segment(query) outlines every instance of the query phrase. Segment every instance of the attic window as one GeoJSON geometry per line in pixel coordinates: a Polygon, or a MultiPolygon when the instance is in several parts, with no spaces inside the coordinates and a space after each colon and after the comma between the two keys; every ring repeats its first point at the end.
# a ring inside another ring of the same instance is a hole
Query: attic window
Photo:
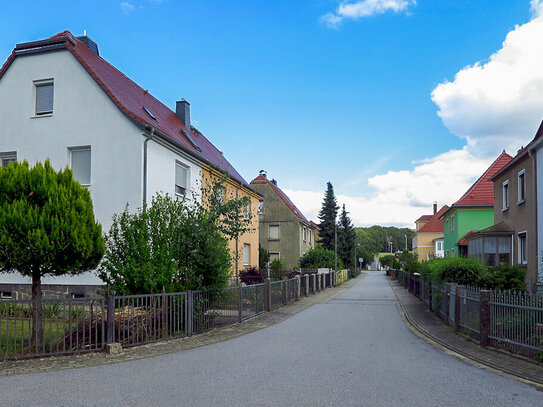
{"type": "Polygon", "coordinates": [[[35,115],[38,116],[45,115],[49,115],[53,113],[54,89],[54,83],[52,79],[35,81],[34,80],[35,92],[35,115]]]}
{"type": "Polygon", "coordinates": [[[154,115],[149,109],[144,106],[142,106],[142,107],[146,112],[153,120],[157,121],[157,119],[154,115]]]}

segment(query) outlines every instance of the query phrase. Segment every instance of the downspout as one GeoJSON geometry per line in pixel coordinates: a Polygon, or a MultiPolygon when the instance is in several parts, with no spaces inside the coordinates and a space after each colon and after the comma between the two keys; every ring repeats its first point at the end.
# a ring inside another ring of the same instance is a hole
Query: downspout
{"type": "Polygon", "coordinates": [[[142,201],[144,207],[147,203],[147,161],[147,143],[152,140],[154,136],[155,128],[150,126],[146,126],[146,130],[150,130],[150,134],[145,133],[143,134],[145,138],[143,148],[143,197],[142,201]]]}

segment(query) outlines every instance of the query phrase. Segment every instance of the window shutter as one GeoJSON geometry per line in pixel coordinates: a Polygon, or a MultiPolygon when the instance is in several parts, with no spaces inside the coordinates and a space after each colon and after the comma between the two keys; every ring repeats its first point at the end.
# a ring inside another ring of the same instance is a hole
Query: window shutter
{"type": "Polygon", "coordinates": [[[188,169],[180,164],[176,163],[175,184],[175,190],[176,194],[185,195],[187,189],[188,169]]]}
{"type": "Polygon", "coordinates": [[[91,152],[90,148],[88,149],[76,149],[72,150],[71,154],[72,158],[72,170],[74,179],[81,183],[83,185],[91,185],[91,152]]]}
{"type": "Polygon", "coordinates": [[[36,85],[36,115],[47,114],[53,112],[53,105],[54,87],[53,83],[47,83],[49,84],[36,85]]]}

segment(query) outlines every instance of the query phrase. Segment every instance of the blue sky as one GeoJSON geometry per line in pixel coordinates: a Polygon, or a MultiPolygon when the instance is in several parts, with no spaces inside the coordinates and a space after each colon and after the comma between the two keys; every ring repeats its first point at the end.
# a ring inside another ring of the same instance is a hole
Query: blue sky
{"type": "MultiPolygon", "coordinates": [[[[393,0],[396,9],[379,8],[382,0],[343,1],[327,0],[268,1],[144,0],[79,2],[69,1],[44,2],[23,0],[3,3],[0,30],[0,54],[5,60],[16,43],[45,38],[66,29],[79,36],[86,32],[98,44],[102,56],[171,108],[182,96],[191,102],[192,120],[225,155],[249,182],[264,168],[311,219],[315,217],[327,180],[332,182],[341,202],[345,202],[357,225],[382,224],[411,225],[418,215],[429,211],[433,200],[450,205],[506,145],[478,137],[477,128],[463,129],[462,110],[447,111],[456,98],[448,93],[431,97],[433,90],[447,81],[455,83],[455,76],[462,68],[488,62],[492,55],[501,49],[508,33],[539,18],[537,0],[450,1],[440,0],[393,0]],[[447,152],[462,162],[471,163],[447,194],[437,189],[429,195],[425,182],[398,190],[394,189],[404,177],[415,174],[420,164],[453,161],[447,152]],[[440,108],[455,119],[444,122],[437,114],[440,108]],[[397,199],[396,206],[385,207],[378,203],[397,199]],[[478,148],[472,146],[474,140],[480,140],[478,148]]],[[[541,118],[533,112],[515,143],[530,141],[541,118]]],[[[473,111],[469,102],[460,100],[466,110],[473,111]]],[[[485,113],[479,121],[489,120],[485,113]]]]}

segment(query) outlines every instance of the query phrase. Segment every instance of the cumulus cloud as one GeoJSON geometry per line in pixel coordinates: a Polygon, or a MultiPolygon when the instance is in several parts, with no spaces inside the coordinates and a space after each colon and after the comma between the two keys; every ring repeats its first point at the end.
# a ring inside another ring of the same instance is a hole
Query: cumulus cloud
{"type": "Polygon", "coordinates": [[[128,2],[124,1],[120,3],[120,6],[123,12],[128,14],[129,13],[133,11],[134,11],[135,8],[133,4],[132,4],[128,2]]]}
{"type": "Polygon", "coordinates": [[[457,136],[466,140],[472,154],[488,156],[496,154],[504,148],[511,153],[515,153],[520,146],[526,144],[534,135],[543,117],[543,45],[543,6],[541,0],[532,0],[530,4],[534,18],[527,23],[516,27],[508,33],[500,49],[485,62],[479,62],[461,69],[455,76],[453,82],[446,81],[440,84],[432,91],[431,98],[438,107],[438,114],[447,128],[457,136]]]}
{"type": "MultiPolygon", "coordinates": [[[[360,226],[366,226],[375,224],[413,227],[414,220],[423,214],[431,213],[433,201],[437,201],[440,205],[450,204],[458,199],[484,171],[494,159],[476,158],[470,155],[467,147],[461,150],[452,150],[431,158],[425,159],[417,163],[412,171],[392,171],[369,178],[368,183],[377,191],[372,198],[354,197],[337,194],[339,204],[345,203],[355,225],[360,226]]],[[[284,189],[287,194],[305,215],[309,219],[317,220],[317,214],[320,209],[323,197],[323,192],[306,191],[299,191],[284,189]]]]}
{"type": "Polygon", "coordinates": [[[351,0],[343,0],[337,8],[335,13],[328,13],[320,18],[328,27],[337,28],[344,19],[352,19],[354,20],[388,12],[398,13],[407,11],[409,6],[416,4],[416,0],[359,0],[355,1],[351,0]]]}

